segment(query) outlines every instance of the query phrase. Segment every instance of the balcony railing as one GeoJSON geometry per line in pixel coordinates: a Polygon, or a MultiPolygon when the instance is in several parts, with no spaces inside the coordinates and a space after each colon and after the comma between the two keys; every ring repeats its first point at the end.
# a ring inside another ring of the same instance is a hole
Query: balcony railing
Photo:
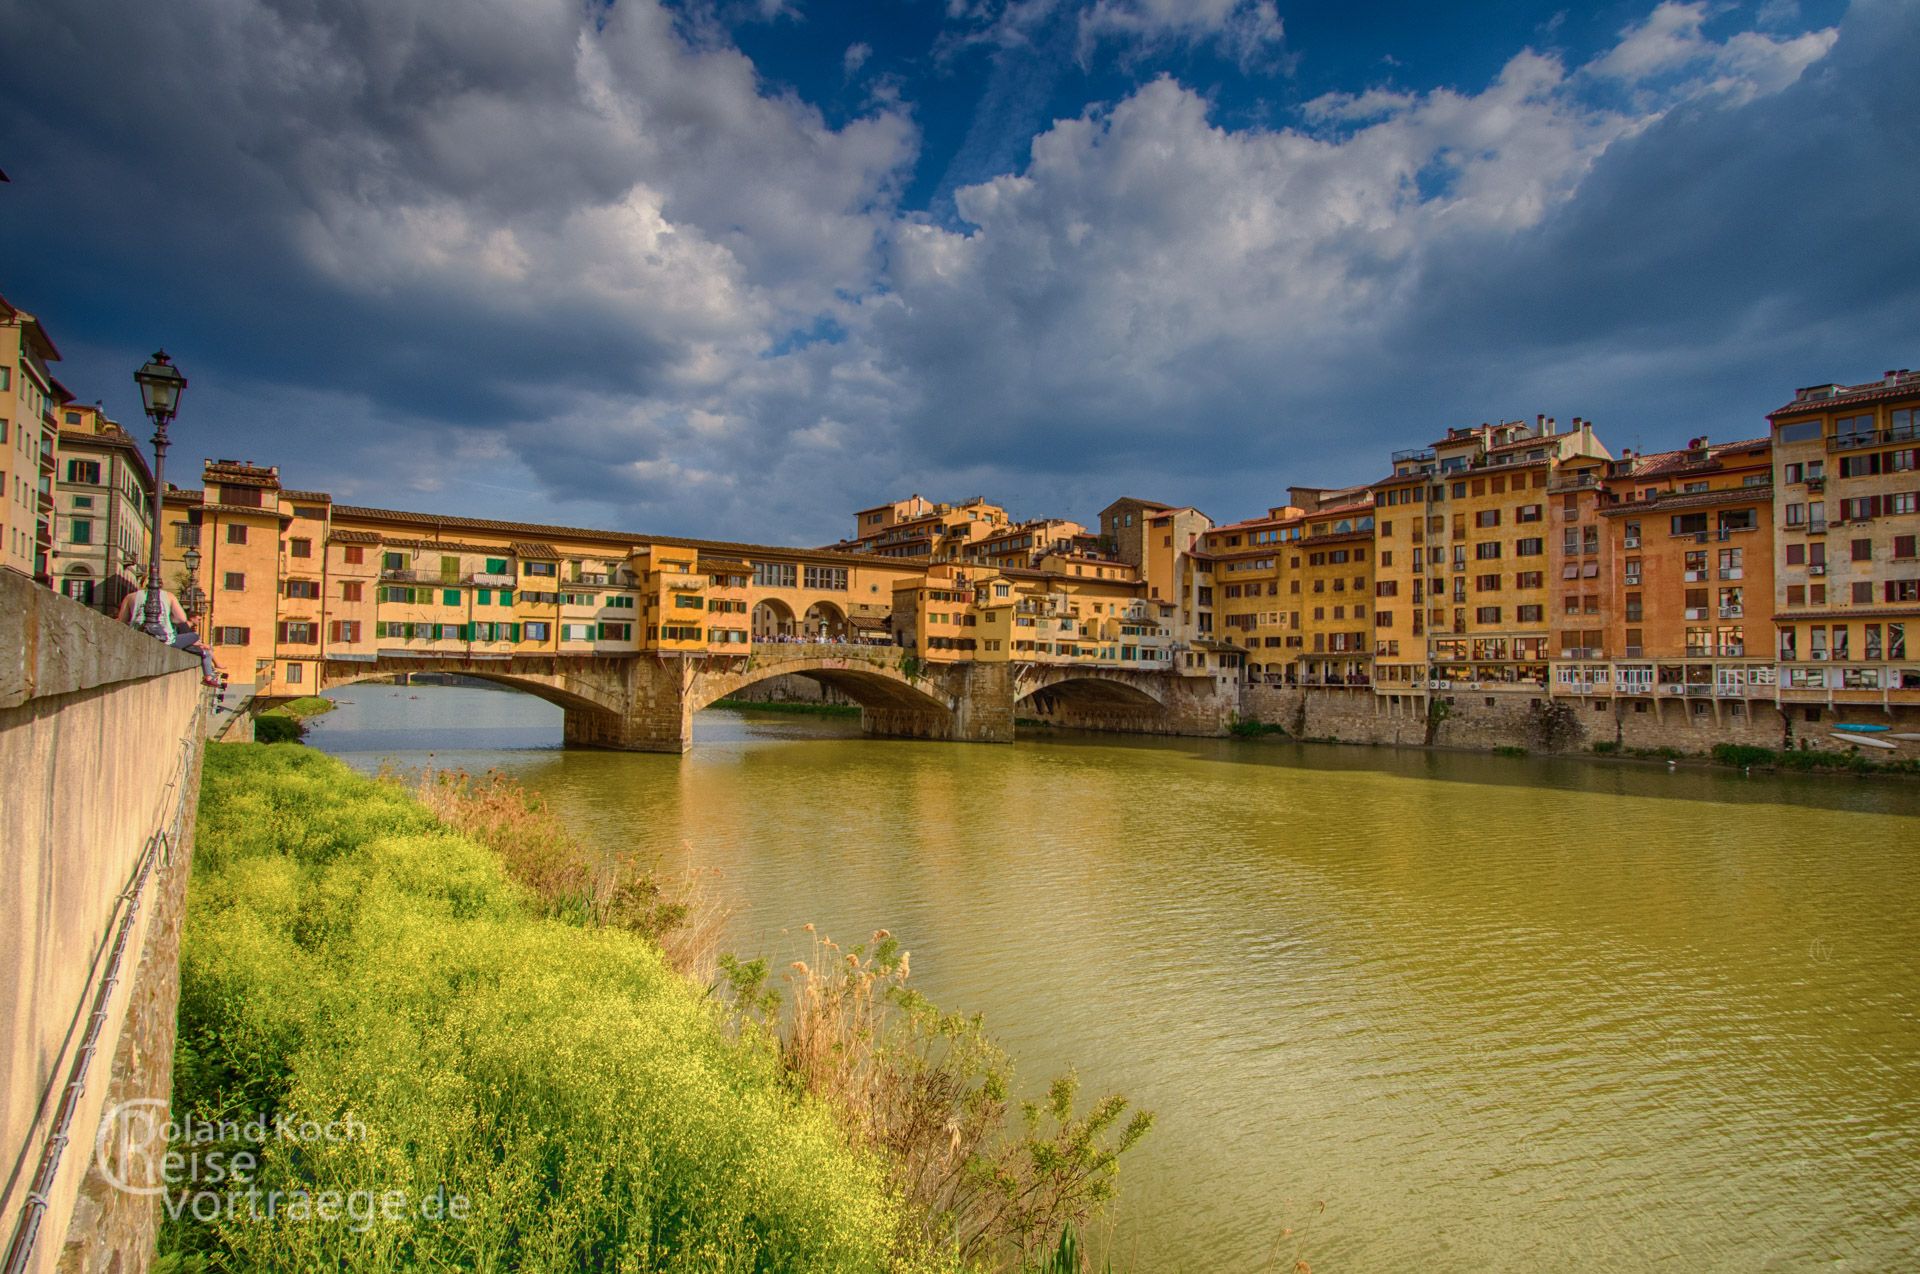
{"type": "Polygon", "coordinates": [[[1827,450],[1840,451],[1899,442],[1920,440],[1920,429],[1913,426],[1899,427],[1859,433],[1835,434],[1827,439],[1827,450]]]}

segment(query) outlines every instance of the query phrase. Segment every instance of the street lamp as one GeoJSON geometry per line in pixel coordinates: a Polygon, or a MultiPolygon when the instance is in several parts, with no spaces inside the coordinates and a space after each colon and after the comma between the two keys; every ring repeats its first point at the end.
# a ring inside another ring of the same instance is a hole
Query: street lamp
{"type": "Polygon", "coordinates": [[[154,504],[144,623],[145,630],[155,638],[165,639],[161,595],[161,546],[164,505],[164,456],[169,443],[167,428],[177,412],[180,396],[188,382],[163,351],[159,351],[133,376],[140,388],[144,410],[154,426],[154,504]]]}
{"type": "Polygon", "coordinates": [[[200,551],[197,547],[190,547],[183,553],[183,560],[186,570],[186,579],[181,597],[182,605],[191,626],[197,627],[196,620],[205,601],[205,595],[198,585],[198,572],[202,559],[200,551]]]}

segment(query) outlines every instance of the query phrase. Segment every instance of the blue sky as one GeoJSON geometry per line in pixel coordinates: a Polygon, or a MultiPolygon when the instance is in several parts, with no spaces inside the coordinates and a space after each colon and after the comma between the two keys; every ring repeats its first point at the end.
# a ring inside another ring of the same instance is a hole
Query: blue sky
{"type": "Polygon", "coordinates": [[[1755,435],[1795,386],[1912,365],[1920,332],[1920,9],[1910,0],[1555,4],[1283,4],[1276,0],[615,0],[382,0],[188,0],[0,3],[0,291],[50,325],[70,388],[133,422],[132,368],[164,344],[193,378],[174,458],[248,457],[350,502],[782,542],[822,542],[845,532],[851,509],[911,491],[1086,518],[1120,493],[1198,504],[1224,521],[1264,509],[1293,485],[1379,477],[1389,451],[1483,419],[1587,416],[1616,449],[1755,435]]]}

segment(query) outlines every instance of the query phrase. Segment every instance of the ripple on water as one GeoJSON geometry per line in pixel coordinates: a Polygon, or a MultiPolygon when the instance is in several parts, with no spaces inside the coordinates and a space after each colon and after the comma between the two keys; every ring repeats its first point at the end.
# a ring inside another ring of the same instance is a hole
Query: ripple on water
{"type": "Polygon", "coordinates": [[[371,767],[384,754],[506,768],[541,789],[595,842],[718,869],[744,908],[728,936],[739,951],[794,954],[808,921],[848,942],[887,926],[913,950],[916,980],[937,1003],[983,1011],[1031,1084],[1074,1064],[1091,1090],[1121,1090],[1157,1112],[1156,1131],[1126,1163],[1113,1247],[1119,1265],[1138,1270],[1384,1269],[1668,1266],[1675,1269],[1901,1268],[1920,1250],[1911,1164],[1920,1159],[1920,1036],[1912,993],[1920,967],[1919,793],[1898,786],[1379,750],[1053,736],[997,748],[870,742],[849,722],[704,714],[687,758],[555,752],[558,712],[520,697],[476,691],[425,691],[401,708],[376,694],[323,720],[314,741],[371,767]]]}

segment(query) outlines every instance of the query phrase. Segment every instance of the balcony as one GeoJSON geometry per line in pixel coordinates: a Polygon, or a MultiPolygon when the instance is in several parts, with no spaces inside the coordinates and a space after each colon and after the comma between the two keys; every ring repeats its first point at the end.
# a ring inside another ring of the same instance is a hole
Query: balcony
{"type": "Polygon", "coordinates": [[[1866,432],[1833,435],[1827,439],[1827,450],[1833,452],[1849,450],[1864,447],[1920,440],[1920,428],[1907,426],[1866,432]]]}

